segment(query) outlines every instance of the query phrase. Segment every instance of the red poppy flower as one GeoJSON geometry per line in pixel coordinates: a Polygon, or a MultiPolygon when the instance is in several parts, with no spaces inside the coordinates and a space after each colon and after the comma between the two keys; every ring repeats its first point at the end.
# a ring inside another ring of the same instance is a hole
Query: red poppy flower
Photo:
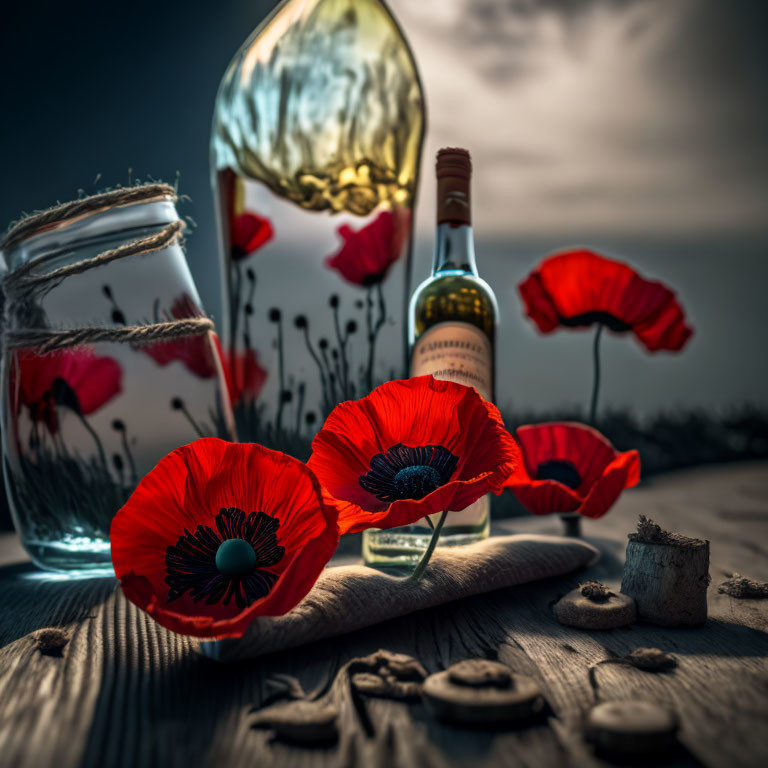
{"type": "Polygon", "coordinates": [[[360,286],[370,286],[381,282],[385,277],[391,265],[399,259],[410,229],[410,213],[408,209],[397,208],[392,211],[383,211],[369,224],[357,231],[345,224],[339,227],[337,231],[344,242],[339,251],[326,259],[325,263],[329,267],[337,270],[348,282],[360,286]]]}
{"type": "Polygon", "coordinates": [[[44,422],[51,434],[56,434],[59,427],[57,407],[62,405],[84,416],[95,412],[122,391],[122,368],[113,358],[95,356],[91,347],[81,347],[39,355],[27,350],[15,353],[11,365],[9,385],[12,401],[17,411],[23,405],[27,407],[31,420],[44,422]]]}
{"type": "Polygon", "coordinates": [[[111,544],[113,564],[125,596],[170,630],[201,637],[240,637],[256,615],[282,615],[291,609],[307,594],[339,543],[335,509],[323,501],[320,485],[307,466],[287,455],[252,444],[237,444],[206,437],[179,448],[162,459],[142,481],[111,524],[111,544]]]}
{"type": "MultiPolygon", "coordinates": [[[[183,363],[186,368],[196,376],[203,379],[214,377],[217,373],[215,353],[208,334],[183,337],[166,341],[162,341],[140,347],[144,352],[154,359],[158,365],[165,366],[172,362],[177,360],[183,363]]],[[[171,307],[171,316],[175,319],[195,318],[205,316],[204,312],[186,292],[175,299],[171,307]]]]}
{"type": "Polygon", "coordinates": [[[521,503],[530,511],[536,514],[577,512],[587,517],[598,518],[607,512],[624,489],[636,485],[640,479],[640,459],[637,451],[617,452],[606,438],[595,429],[579,423],[553,422],[518,427],[517,436],[522,450],[523,464],[507,483],[521,503]]]}
{"type": "Polygon", "coordinates": [[[606,258],[588,250],[573,250],[549,257],[518,286],[525,305],[527,315],[535,322],[542,333],[550,333],[560,326],[575,328],[588,326],[599,322],[616,332],[632,331],[640,342],[651,352],[661,350],[680,351],[694,331],[686,324],[683,309],[676,299],[674,292],[659,282],[646,280],[624,263],[606,258]]]}
{"type": "Polygon", "coordinates": [[[435,512],[462,510],[488,492],[500,493],[505,482],[520,460],[519,448],[505,429],[498,409],[481,398],[473,388],[427,376],[383,384],[361,400],[341,403],[331,413],[314,439],[308,464],[339,508],[339,526],[342,533],[373,527],[388,528],[411,524],[435,512]]]}
{"type": "Polygon", "coordinates": [[[250,402],[255,401],[262,389],[267,377],[267,372],[259,363],[256,351],[252,349],[233,353],[222,349],[217,338],[216,344],[223,361],[223,367],[231,403],[236,405],[242,402],[250,402]]]}
{"type": "Polygon", "coordinates": [[[241,260],[262,247],[274,237],[274,229],[269,219],[250,212],[244,212],[232,219],[230,235],[231,239],[231,258],[236,261],[241,260]]]}

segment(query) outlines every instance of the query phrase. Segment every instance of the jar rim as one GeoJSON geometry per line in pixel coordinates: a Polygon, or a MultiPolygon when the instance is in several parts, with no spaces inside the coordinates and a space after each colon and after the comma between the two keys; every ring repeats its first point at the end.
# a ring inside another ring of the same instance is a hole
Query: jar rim
{"type": "Polygon", "coordinates": [[[177,201],[177,190],[169,184],[154,183],[116,189],[61,204],[25,217],[12,225],[0,242],[0,250],[6,253],[28,239],[44,232],[69,226],[88,217],[101,213],[107,210],[143,203],[165,200],[177,201]]]}

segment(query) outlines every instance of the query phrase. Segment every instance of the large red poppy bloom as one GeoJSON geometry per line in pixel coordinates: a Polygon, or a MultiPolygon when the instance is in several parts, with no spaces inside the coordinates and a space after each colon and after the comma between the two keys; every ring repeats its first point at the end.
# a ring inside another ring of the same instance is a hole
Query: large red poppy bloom
{"type": "Polygon", "coordinates": [[[267,371],[259,363],[256,351],[252,349],[247,349],[242,352],[234,352],[223,350],[217,340],[217,346],[223,361],[223,367],[230,399],[233,406],[243,402],[248,403],[256,400],[262,389],[267,377],[267,371]]]}
{"type": "Polygon", "coordinates": [[[572,250],[549,257],[518,286],[525,305],[527,315],[535,322],[542,333],[550,333],[560,326],[575,328],[602,323],[615,332],[631,331],[650,352],[661,350],[680,351],[694,331],[686,324],[683,309],[676,299],[674,292],[659,282],[646,280],[626,264],[607,258],[588,250],[572,250]]]}
{"type": "Polygon", "coordinates": [[[601,517],[609,510],[624,489],[636,485],[640,479],[640,459],[637,451],[617,452],[608,440],[595,429],[579,423],[553,422],[519,427],[516,434],[522,450],[523,464],[507,483],[521,503],[534,514],[563,513],[578,513],[591,518],[601,517]]]}
{"type": "Polygon", "coordinates": [[[59,426],[57,406],[64,406],[84,416],[98,410],[122,391],[122,368],[114,359],[95,355],[91,347],[80,347],[40,355],[26,350],[15,353],[11,362],[9,385],[10,395],[16,411],[25,405],[32,421],[45,423],[51,434],[57,433],[59,426]]]}
{"type": "MultiPolygon", "coordinates": [[[[196,376],[203,379],[212,378],[217,374],[215,351],[207,333],[194,336],[188,336],[170,340],[157,342],[140,347],[144,352],[154,359],[158,365],[165,366],[174,361],[178,360],[191,372],[196,376]]],[[[183,293],[173,301],[170,313],[173,319],[181,319],[201,317],[205,316],[204,312],[187,293],[183,293]]]]}
{"type": "Polygon", "coordinates": [[[319,484],[310,470],[298,460],[255,444],[237,444],[204,437],[165,456],[142,481],[111,524],[111,544],[113,564],[125,596],[170,630],[201,637],[240,637],[256,615],[284,615],[306,595],[338,545],[337,510],[324,502],[319,484]]]}
{"type": "Polygon", "coordinates": [[[383,211],[369,224],[357,231],[345,224],[338,228],[338,234],[344,241],[340,250],[325,260],[327,266],[338,271],[346,281],[359,286],[370,286],[381,282],[385,277],[391,265],[399,259],[408,236],[410,224],[410,213],[408,209],[397,208],[392,211],[383,211]]]}
{"type": "Polygon", "coordinates": [[[274,237],[274,227],[269,219],[247,211],[232,218],[230,227],[231,247],[231,255],[233,260],[238,261],[243,259],[262,247],[274,237]]]}
{"type": "Polygon", "coordinates": [[[500,493],[506,480],[520,462],[520,452],[514,440],[505,429],[498,409],[481,398],[473,388],[427,376],[383,384],[361,400],[341,403],[331,413],[314,439],[308,464],[339,508],[339,526],[342,533],[363,530],[370,527],[389,528],[411,524],[435,512],[462,510],[488,492],[500,493]]]}

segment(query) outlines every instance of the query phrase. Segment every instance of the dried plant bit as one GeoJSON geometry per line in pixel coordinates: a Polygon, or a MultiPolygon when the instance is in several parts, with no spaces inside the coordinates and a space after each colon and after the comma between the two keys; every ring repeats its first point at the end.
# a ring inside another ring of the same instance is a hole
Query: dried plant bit
{"type": "Polygon", "coordinates": [[[598,603],[607,601],[614,593],[609,590],[600,582],[592,581],[584,584],[579,587],[581,594],[593,601],[598,603]]]}
{"type": "Polygon", "coordinates": [[[467,669],[466,663],[461,662],[462,668],[455,672],[456,665],[427,678],[422,687],[422,695],[427,707],[438,719],[458,725],[495,727],[530,718],[541,713],[545,705],[538,683],[531,677],[511,673],[508,686],[456,684],[453,680],[453,675],[469,679],[462,671],[467,669]]]}
{"type": "Polygon", "coordinates": [[[69,641],[69,634],[66,630],[59,628],[47,628],[39,630],[35,633],[34,638],[38,651],[42,654],[48,656],[59,657],[63,656],[63,650],[69,641]]]}
{"type": "Polygon", "coordinates": [[[667,654],[656,648],[637,648],[623,658],[624,661],[641,670],[654,672],[670,670],[676,668],[678,664],[677,660],[674,656],[667,654]]]}
{"type": "Polygon", "coordinates": [[[513,683],[513,677],[509,668],[503,664],[485,659],[472,659],[459,662],[449,668],[449,678],[452,684],[474,687],[510,688],[513,683]]]}
{"type": "Polygon", "coordinates": [[[361,672],[352,675],[351,682],[356,691],[364,695],[402,700],[419,697],[422,683],[414,681],[404,681],[398,680],[392,675],[381,676],[373,673],[361,672]]]}
{"type": "Polygon", "coordinates": [[[264,682],[266,693],[264,700],[260,703],[260,708],[282,699],[297,700],[306,699],[307,695],[300,683],[295,677],[282,673],[278,673],[267,678],[264,682]]]}
{"type": "Polygon", "coordinates": [[[334,742],[338,737],[337,723],[338,711],[335,707],[326,706],[303,700],[279,703],[260,712],[251,721],[252,727],[269,729],[273,731],[276,738],[290,743],[301,744],[317,744],[334,742]]]}
{"type": "Polygon", "coordinates": [[[721,584],[718,589],[718,592],[740,599],[764,599],[768,598],[768,582],[757,581],[741,575],[737,573],[733,573],[730,578],[721,584]]]}
{"type": "Polygon", "coordinates": [[[669,706],[661,702],[642,700],[604,702],[595,706],[588,714],[586,722],[586,735],[599,751],[615,754],[628,755],[642,754],[644,755],[659,754],[676,746],[676,733],[680,724],[677,715],[669,706]]]}
{"type": "Polygon", "coordinates": [[[618,593],[609,593],[608,597],[596,602],[592,597],[585,595],[583,591],[583,586],[568,593],[553,605],[552,609],[558,621],[562,624],[582,629],[602,630],[624,626],[636,620],[636,610],[635,601],[629,596],[618,593]]]}

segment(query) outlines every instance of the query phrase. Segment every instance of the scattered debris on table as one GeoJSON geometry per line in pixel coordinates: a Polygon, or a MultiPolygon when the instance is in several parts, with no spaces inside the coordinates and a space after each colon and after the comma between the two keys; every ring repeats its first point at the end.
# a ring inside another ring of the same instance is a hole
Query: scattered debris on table
{"type": "Polygon", "coordinates": [[[741,575],[737,573],[733,573],[730,578],[721,584],[718,589],[718,592],[740,599],[764,599],[768,598],[768,582],[757,581],[741,575]]]}
{"type": "Polygon", "coordinates": [[[421,663],[409,656],[381,649],[375,653],[365,657],[354,659],[348,664],[348,671],[351,676],[351,683],[357,692],[370,696],[395,699],[404,699],[417,698],[420,694],[423,680],[427,677],[427,673],[421,663]]]}
{"type": "Polygon", "coordinates": [[[276,704],[255,715],[250,724],[256,728],[264,728],[272,730],[276,739],[295,744],[321,744],[335,742],[338,736],[337,724],[338,710],[334,707],[305,700],[294,700],[276,704]]]}
{"type": "Polygon", "coordinates": [[[38,650],[41,654],[54,657],[63,657],[63,650],[69,641],[69,634],[66,630],[59,628],[45,628],[37,631],[34,635],[34,639],[38,650]]]}
{"type": "Polygon", "coordinates": [[[653,672],[664,672],[669,671],[677,667],[678,663],[674,656],[667,654],[656,648],[637,648],[625,656],[606,659],[599,662],[594,666],[602,664],[623,664],[631,666],[644,671],[653,672]]]}

